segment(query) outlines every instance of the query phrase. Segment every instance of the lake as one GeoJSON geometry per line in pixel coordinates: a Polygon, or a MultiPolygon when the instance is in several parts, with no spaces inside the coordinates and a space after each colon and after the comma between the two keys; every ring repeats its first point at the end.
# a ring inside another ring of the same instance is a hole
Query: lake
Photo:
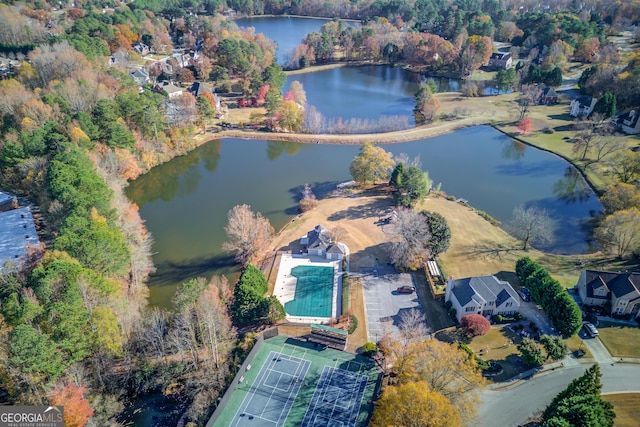
{"type": "MultiPolygon", "coordinates": [[[[235,205],[246,203],[269,218],[273,226],[278,230],[297,213],[297,205],[303,185],[308,182],[317,196],[335,188],[338,183],[350,180],[349,165],[359,150],[359,146],[306,144],[257,140],[223,139],[210,142],[187,154],[158,167],[131,183],[126,192],[130,199],[139,205],[141,215],[154,238],[153,253],[157,271],[150,279],[150,304],[169,308],[176,285],[193,277],[235,273],[236,268],[232,256],[220,250],[225,238],[226,213],[235,205]]],[[[601,210],[599,201],[581,177],[566,161],[549,153],[525,146],[486,126],[477,126],[434,138],[405,143],[382,145],[396,155],[403,153],[421,158],[423,170],[428,171],[435,184],[442,183],[442,191],[468,200],[471,205],[504,222],[510,219],[513,210],[517,205],[538,206],[547,209],[554,222],[554,242],[540,249],[562,254],[583,253],[589,250],[589,222],[592,215],[601,210]]]]}

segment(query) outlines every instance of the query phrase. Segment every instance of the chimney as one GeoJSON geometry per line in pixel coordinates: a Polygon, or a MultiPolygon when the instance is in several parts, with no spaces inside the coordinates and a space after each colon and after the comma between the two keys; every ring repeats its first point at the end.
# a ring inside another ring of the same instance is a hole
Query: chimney
{"type": "Polygon", "coordinates": [[[449,301],[450,299],[450,294],[453,287],[454,280],[453,276],[449,276],[445,290],[445,301],[449,301]]]}

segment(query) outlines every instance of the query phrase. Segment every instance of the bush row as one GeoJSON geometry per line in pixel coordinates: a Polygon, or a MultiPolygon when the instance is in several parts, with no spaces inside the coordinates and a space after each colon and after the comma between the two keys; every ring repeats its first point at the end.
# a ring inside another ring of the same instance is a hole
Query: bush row
{"type": "Polygon", "coordinates": [[[547,270],[528,257],[523,257],[516,262],[516,272],[522,283],[530,290],[533,300],[540,305],[547,314],[557,329],[559,333],[565,336],[571,336],[577,333],[580,329],[582,325],[582,318],[581,311],[577,304],[561,285],[558,281],[552,278],[547,270]]]}

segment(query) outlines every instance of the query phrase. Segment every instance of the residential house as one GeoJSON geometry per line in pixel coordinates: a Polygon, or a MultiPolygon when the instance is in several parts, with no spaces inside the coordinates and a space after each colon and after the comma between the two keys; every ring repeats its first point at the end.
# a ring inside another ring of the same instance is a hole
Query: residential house
{"type": "Polygon", "coordinates": [[[520,305],[520,301],[517,293],[508,282],[499,280],[494,276],[482,276],[459,279],[457,280],[449,279],[447,284],[445,294],[445,301],[450,301],[453,307],[456,311],[456,317],[459,322],[463,316],[473,314],[479,314],[483,316],[506,315],[512,315],[519,310],[520,305]]]}
{"type": "Polygon", "coordinates": [[[140,68],[130,73],[131,76],[138,85],[143,85],[150,82],[149,75],[149,73],[144,68],[140,68]]]}
{"type": "Polygon", "coordinates": [[[570,115],[574,117],[582,116],[587,117],[590,115],[598,100],[597,98],[585,97],[572,100],[570,106],[570,115]]]}
{"type": "Polygon", "coordinates": [[[300,244],[303,248],[303,252],[307,252],[308,255],[322,256],[329,260],[341,260],[344,256],[344,251],[340,244],[332,241],[332,239],[330,231],[318,224],[314,229],[310,231],[300,239],[300,244]]]}
{"type": "Polygon", "coordinates": [[[170,99],[181,96],[184,92],[182,88],[176,86],[171,82],[163,81],[158,83],[151,89],[155,92],[160,93],[163,91],[165,91],[170,99]]]}
{"type": "Polygon", "coordinates": [[[138,42],[131,47],[142,56],[147,55],[150,51],[150,50],[149,46],[144,43],[140,42],[138,42]]]}
{"type": "Polygon", "coordinates": [[[487,66],[491,69],[498,70],[506,70],[512,68],[513,62],[512,56],[510,53],[498,52],[492,54],[490,58],[487,66]]]}
{"type": "Polygon", "coordinates": [[[558,95],[554,88],[550,87],[545,87],[542,89],[542,93],[539,99],[539,103],[542,104],[548,105],[552,104],[556,104],[558,100],[558,95]]]}
{"type": "Polygon", "coordinates": [[[28,253],[29,246],[35,246],[39,245],[39,238],[35,227],[35,223],[29,207],[25,207],[8,210],[0,213],[0,273],[2,273],[7,262],[21,265],[23,257],[28,253]]]}
{"type": "Polygon", "coordinates": [[[634,110],[632,110],[627,113],[621,115],[617,118],[616,122],[619,129],[623,132],[627,134],[632,135],[640,134],[640,114],[634,110]]]}
{"type": "Polygon", "coordinates": [[[578,292],[585,306],[604,306],[608,301],[611,305],[611,314],[618,315],[629,315],[636,318],[640,318],[640,273],[627,273],[610,272],[590,270],[583,270],[577,284],[578,292]]]}
{"type": "Polygon", "coordinates": [[[210,88],[203,83],[199,82],[195,82],[186,90],[196,97],[200,96],[204,92],[208,92],[212,94],[214,98],[215,103],[214,107],[216,111],[221,111],[222,106],[220,97],[210,88]]]}

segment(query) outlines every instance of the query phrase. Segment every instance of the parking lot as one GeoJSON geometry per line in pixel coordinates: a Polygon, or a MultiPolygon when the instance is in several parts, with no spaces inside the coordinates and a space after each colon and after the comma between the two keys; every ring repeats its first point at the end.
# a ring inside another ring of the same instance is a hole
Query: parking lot
{"type": "Polygon", "coordinates": [[[416,286],[414,275],[407,273],[397,273],[393,267],[385,266],[379,266],[373,271],[362,275],[369,336],[369,341],[376,342],[387,332],[394,334],[398,333],[402,314],[416,308],[423,314],[422,306],[416,293],[398,293],[396,289],[402,286],[416,286]]]}

